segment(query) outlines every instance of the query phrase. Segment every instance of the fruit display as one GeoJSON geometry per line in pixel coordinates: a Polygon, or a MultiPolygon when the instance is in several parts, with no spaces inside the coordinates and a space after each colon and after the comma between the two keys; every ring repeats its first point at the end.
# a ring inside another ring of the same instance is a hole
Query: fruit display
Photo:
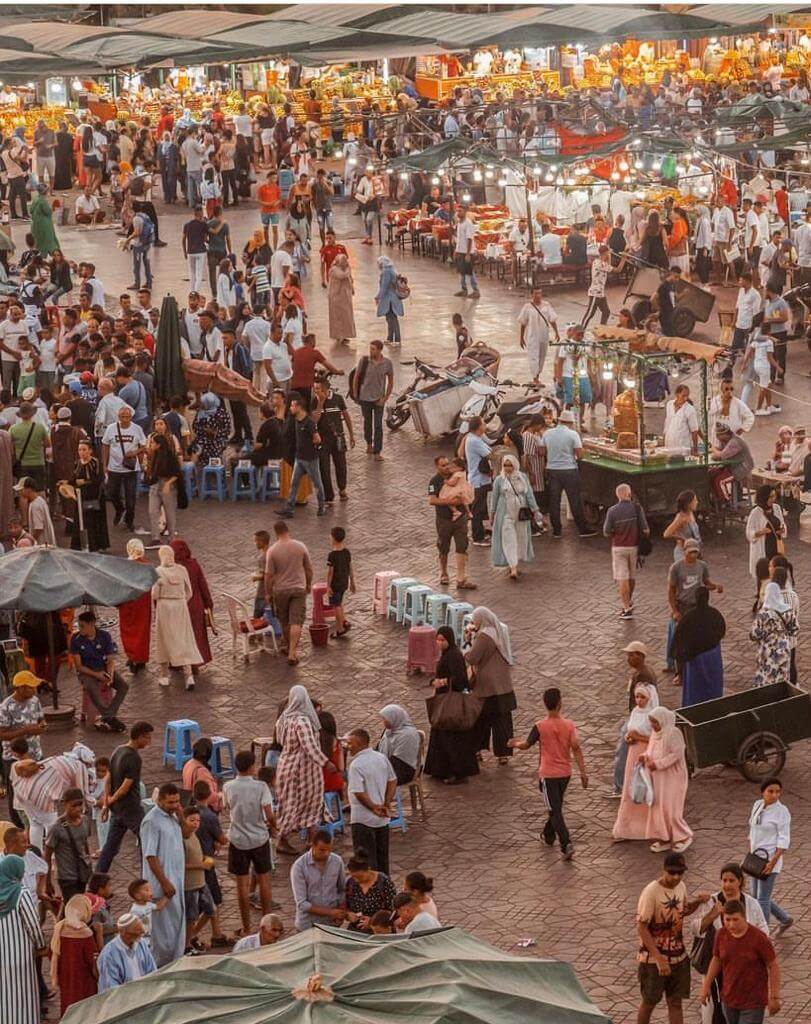
{"type": "Polygon", "coordinates": [[[26,136],[32,136],[35,126],[41,118],[50,129],[57,130],[60,121],[64,121],[67,113],[73,113],[65,107],[61,106],[45,106],[22,109],[18,107],[6,108],[0,108],[0,129],[4,135],[10,134],[16,129],[21,126],[25,128],[26,136]]]}

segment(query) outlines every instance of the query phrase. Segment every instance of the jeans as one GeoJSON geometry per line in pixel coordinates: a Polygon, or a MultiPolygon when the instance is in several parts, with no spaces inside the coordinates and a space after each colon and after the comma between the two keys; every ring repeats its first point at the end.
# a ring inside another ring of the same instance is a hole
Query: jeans
{"type": "Polygon", "coordinates": [[[81,685],[102,719],[108,720],[117,717],[118,712],[129,690],[129,685],[118,672],[114,671],[110,686],[114,693],[114,697],[107,705],[101,695],[102,686],[101,681],[95,677],[86,675],[79,669],[77,674],[81,685]]]}
{"type": "Polygon", "coordinates": [[[2,386],[12,391],[12,394],[16,394],[20,376],[20,360],[3,359],[0,363],[0,368],[2,376],[2,386]]]}
{"type": "Polygon", "coordinates": [[[361,400],[360,403],[362,410],[364,425],[364,436],[367,446],[371,444],[374,454],[378,454],[382,451],[383,441],[383,419],[384,407],[377,402],[361,400]]]}
{"type": "Polygon", "coordinates": [[[571,512],[580,533],[584,534],[589,532],[583,513],[580,491],[579,471],[575,469],[559,470],[561,469],[548,470],[549,513],[554,535],[561,534],[561,520],[560,516],[561,496],[565,491],[571,512]]]}
{"type": "Polygon", "coordinates": [[[760,1008],[738,1009],[730,1007],[722,1003],[722,1007],[727,1024],[763,1024],[765,1013],[765,1008],[760,1008]]]}
{"type": "Polygon", "coordinates": [[[221,171],[222,181],[222,206],[233,205],[238,205],[238,197],[236,173],[235,169],[221,171]]]}
{"type": "Polygon", "coordinates": [[[192,253],[188,254],[187,259],[190,279],[189,290],[198,292],[203,288],[207,261],[207,252],[201,253],[192,253]]]}
{"type": "Polygon", "coordinates": [[[212,296],[215,296],[217,291],[217,280],[219,263],[228,256],[225,252],[219,252],[209,248],[206,255],[209,281],[212,296]]]}
{"type": "Polygon", "coordinates": [[[563,799],[571,777],[541,779],[539,785],[548,810],[548,817],[542,833],[544,840],[551,846],[554,842],[556,836],[559,841],[561,850],[565,851],[570,844],[570,836],[563,815],[563,799]]]}
{"type": "Polygon", "coordinates": [[[253,435],[253,431],[251,423],[245,403],[240,401],[229,400],[229,404],[233,423],[233,436],[238,440],[244,442],[248,442],[252,441],[253,435]]]}
{"type": "Polygon", "coordinates": [[[323,510],[325,499],[324,488],[321,478],[318,459],[306,460],[296,458],[294,465],[287,504],[287,508],[290,512],[294,512],[299,482],[305,474],[309,477],[317,496],[319,510],[323,510]]]}
{"type": "Polygon", "coordinates": [[[387,324],[387,341],[399,345],[401,342],[401,336],[399,322],[397,315],[390,310],[385,316],[387,324]]]}
{"type": "Polygon", "coordinates": [[[613,777],[614,793],[620,793],[623,791],[625,771],[628,751],[628,746],[625,738],[627,731],[627,719],[620,724],[619,737],[614,758],[614,772],[613,777]]]}
{"type": "Polygon", "coordinates": [[[792,918],[771,898],[773,890],[780,873],[773,873],[763,878],[756,878],[752,880],[752,895],[758,901],[768,925],[772,914],[780,924],[784,924],[792,918]]]}
{"type": "Polygon", "coordinates": [[[323,236],[328,230],[333,230],[333,212],[330,208],[326,210],[315,210],[316,218],[320,232],[323,236]]]}
{"type": "Polygon", "coordinates": [[[161,480],[150,486],[148,500],[149,515],[151,535],[153,540],[159,540],[161,535],[160,528],[160,509],[164,510],[167,532],[170,541],[176,532],[177,496],[177,486],[173,484],[167,494],[164,490],[164,481],[161,480]]]}
{"type": "Polygon", "coordinates": [[[471,510],[472,520],[471,525],[472,539],[475,541],[483,541],[486,539],[485,534],[484,521],[487,517],[487,497],[492,489],[492,484],[488,483],[474,488],[474,500],[471,510]]]}
{"type": "Polygon", "coordinates": [[[137,478],[136,472],[112,472],[108,473],[108,496],[115,510],[116,515],[119,519],[123,515],[124,521],[128,528],[132,528],[134,524],[137,478]]]}
{"type": "Polygon", "coordinates": [[[670,670],[675,670],[677,666],[675,661],[671,654],[672,642],[676,627],[676,622],[671,615],[668,620],[666,640],[666,667],[670,670]]]}
{"type": "Polygon", "coordinates": [[[190,208],[200,203],[200,187],[202,180],[202,170],[196,171],[187,171],[187,201],[190,208]]]}
{"type": "Polygon", "coordinates": [[[378,216],[377,211],[367,211],[365,210],[362,217],[366,236],[370,240],[372,237],[373,227],[378,216]]]}
{"type": "Polygon", "coordinates": [[[467,279],[469,278],[472,291],[478,291],[479,289],[478,282],[474,271],[471,269],[470,274],[460,273],[460,291],[467,291],[467,279]]]}
{"type": "Polygon", "coordinates": [[[378,827],[369,826],[364,824],[352,823],[351,828],[353,848],[356,855],[362,850],[368,857],[370,867],[385,874],[389,874],[389,825],[378,827]]]}
{"type": "Polygon", "coordinates": [[[162,190],[164,199],[166,203],[175,203],[177,196],[177,174],[175,170],[164,169],[161,173],[162,190]]]}
{"type": "Polygon", "coordinates": [[[331,464],[334,464],[336,481],[339,492],[344,492],[347,484],[347,471],[346,452],[330,448],[322,444],[319,454],[319,463],[322,481],[324,488],[326,502],[334,502],[335,494],[331,477],[331,464]]]}
{"type": "Polygon", "coordinates": [[[20,200],[22,211],[20,215],[24,220],[28,218],[26,182],[26,176],[23,175],[15,178],[10,178],[8,182],[9,190],[8,199],[11,217],[16,218],[17,199],[20,200]]]}
{"type": "Polygon", "coordinates": [[[145,278],[145,286],[151,290],[153,282],[151,266],[149,257],[150,247],[141,248],[134,245],[131,250],[132,255],[133,273],[133,281],[137,289],[141,287],[141,268],[142,264],[145,278]]]}
{"type": "MultiPolygon", "coordinates": [[[[101,852],[95,870],[100,873],[108,873],[111,865],[120,848],[123,839],[127,831],[131,831],[138,839],[144,812],[139,801],[138,806],[127,811],[116,813],[112,808],[108,819],[109,827],[107,839],[101,852]]],[[[133,782],[137,792],[138,782],[133,782]]]]}

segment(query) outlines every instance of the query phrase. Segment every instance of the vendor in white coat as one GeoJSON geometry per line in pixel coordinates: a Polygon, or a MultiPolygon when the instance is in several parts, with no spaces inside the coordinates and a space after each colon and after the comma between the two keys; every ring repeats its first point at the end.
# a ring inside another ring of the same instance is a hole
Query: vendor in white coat
{"type": "Polygon", "coordinates": [[[690,392],[688,385],[682,384],[676,388],[674,398],[667,402],[664,430],[665,447],[672,449],[686,449],[696,455],[700,434],[698,418],[695,408],[689,400],[690,392]]]}
{"type": "Polygon", "coordinates": [[[523,306],[518,316],[520,347],[527,352],[530,374],[533,383],[538,383],[543,369],[548,350],[551,328],[559,339],[554,310],[544,299],[542,289],[534,288],[529,301],[523,306]]]}

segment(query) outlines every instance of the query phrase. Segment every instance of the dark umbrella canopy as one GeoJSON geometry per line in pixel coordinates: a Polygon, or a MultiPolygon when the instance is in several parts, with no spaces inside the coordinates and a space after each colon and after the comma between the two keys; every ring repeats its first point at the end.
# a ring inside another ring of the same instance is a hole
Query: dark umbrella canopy
{"type": "Polygon", "coordinates": [[[0,557],[0,608],[37,612],[49,612],[86,604],[112,607],[137,598],[151,587],[157,577],[152,567],[139,562],[100,553],[40,546],[29,548],[21,548],[0,557]]]}
{"type": "Polygon", "coordinates": [[[167,400],[176,395],[182,394],[186,389],[186,382],[181,361],[179,318],[177,302],[172,295],[166,295],[162,304],[156,341],[155,368],[155,386],[158,397],[167,400]]]}

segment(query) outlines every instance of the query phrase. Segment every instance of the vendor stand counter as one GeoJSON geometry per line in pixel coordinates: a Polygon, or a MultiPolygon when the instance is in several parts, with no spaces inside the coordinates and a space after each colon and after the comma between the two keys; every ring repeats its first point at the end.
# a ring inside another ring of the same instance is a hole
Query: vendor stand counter
{"type": "Polygon", "coordinates": [[[415,87],[420,96],[432,100],[441,101],[453,97],[455,87],[483,89],[485,99],[491,99],[498,90],[510,94],[517,88],[532,91],[535,86],[543,83],[553,92],[560,88],[560,77],[557,71],[539,70],[537,71],[523,71],[518,74],[496,74],[484,76],[469,75],[450,77],[444,77],[418,72],[415,77],[415,87]]]}
{"type": "Polygon", "coordinates": [[[648,517],[673,515],[678,494],[685,490],[695,491],[701,505],[706,507],[710,497],[708,467],[698,458],[688,456],[679,461],[654,460],[636,464],[587,449],[579,464],[581,496],[587,516],[592,520],[601,519],[602,512],[616,503],[616,487],[624,482],[630,485],[636,498],[648,517]]]}

